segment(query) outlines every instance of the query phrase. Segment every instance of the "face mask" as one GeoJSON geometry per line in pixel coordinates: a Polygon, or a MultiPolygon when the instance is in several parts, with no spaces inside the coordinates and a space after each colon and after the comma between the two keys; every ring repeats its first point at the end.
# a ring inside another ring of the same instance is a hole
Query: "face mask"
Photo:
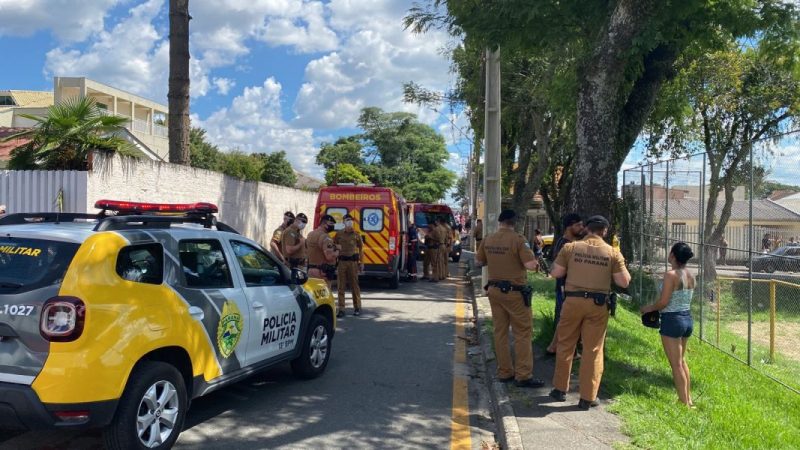
{"type": "Polygon", "coordinates": [[[301,230],[305,227],[305,223],[303,222],[299,222],[297,227],[300,231],[301,230]]]}
{"type": "Polygon", "coordinates": [[[351,228],[352,228],[353,224],[353,222],[349,220],[344,222],[346,227],[351,228]]]}
{"type": "Polygon", "coordinates": [[[335,225],[333,225],[327,224],[325,228],[326,232],[330,232],[334,230],[335,229],[335,225]]]}

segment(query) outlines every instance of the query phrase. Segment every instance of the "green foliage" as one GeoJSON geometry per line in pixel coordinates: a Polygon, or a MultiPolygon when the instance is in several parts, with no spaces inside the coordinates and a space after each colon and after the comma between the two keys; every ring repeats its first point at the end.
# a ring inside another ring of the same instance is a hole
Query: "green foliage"
{"type": "Polygon", "coordinates": [[[263,167],[261,177],[261,181],[273,184],[292,187],[298,180],[290,163],[286,158],[286,151],[280,151],[269,154],[258,153],[253,156],[262,159],[263,167]]]}
{"type": "Polygon", "coordinates": [[[457,179],[455,184],[454,191],[451,195],[454,200],[463,208],[467,208],[468,194],[469,186],[467,182],[468,180],[466,176],[462,176],[457,179]]]}
{"type": "Polygon", "coordinates": [[[218,147],[210,143],[206,139],[206,132],[203,128],[192,127],[190,131],[190,141],[189,145],[190,151],[190,165],[197,168],[209,170],[217,170],[221,161],[222,155],[218,147]]]}
{"type": "Polygon", "coordinates": [[[363,110],[357,122],[363,133],[341,138],[334,143],[323,143],[315,161],[326,169],[326,180],[329,184],[335,181],[359,183],[371,182],[377,185],[391,187],[401,193],[409,201],[435,202],[442,199],[455,180],[455,175],[443,167],[449,156],[446,149],[444,138],[428,125],[420,123],[414,114],[402,112],[387,113],[378,108],[370,107],[363,110]]]}
{"type": "Polygon", "coordinates": [[[239,178],[248,181],[260,181],[263,170],[263,160],[255,155],[245,153],[237,150],[234,150],[229,152],[221,153],[221,157],[218,168],[219,171],[229,176],[239,178]]]}
{"type": "Polygon", "coordinates": [[[370,179],[362,173],[360,169],[353,164],[345,162],[345,163],[338,164],[327,170],[325,175],[326,179],[326,183],[330,185],[338,183],[352,183],[356,184],[365,183],[370,183],[370,179]]]}
{"type": "Polygon", "coordinates": [[[756,194],[756,198],[767,198],[775,192],[777,191],[781,191],[800,192],[800,186],[784,184],[782,183],[769,180],[764,180],[758,185],[755,190],[756,194]]]}
{"type": "Polygon", "coordinates": [[[215,145],[207,141],[205,129],[193,127],[190,132],[190,165],[197,168],[221,172],[227,175],[249,181],[261,181],[278,185],[293,187],[297,181],[297,177],[291,165],[287,159],[285,151],[280,151],[268,154],[263,153],[247,154],[240,151],[223,152],[215,145]]]}
{"type": "Polygon", "coordinates": [[[34,128],[8,137],[7,140],[24,137],[33,139],[27,144],[12,151],[8,168],[18,170],[86,170],[90,153],[94,151],[119,154],[125,156],[140,157],[142,153],[130,143],[116,134],[125,132],[126,119],[122,117],[105,115],[92,98],[87,97],[79,98],[75,97],[67,99],[56,105],[50,107],[45,117],[21,115],[37,122],[34,128]]]}
{"type": "Polygon", "coordinates": [[[316,157],[316,164],[323,166],[326,170],[333,168],[338,164],[349,164],[354,167],[360,167],[364,165],[362,154],[362,146],[360,140],[360,135],[354,135],[352,136],[339,138],[334,144],[323,143],[316,157]]]}

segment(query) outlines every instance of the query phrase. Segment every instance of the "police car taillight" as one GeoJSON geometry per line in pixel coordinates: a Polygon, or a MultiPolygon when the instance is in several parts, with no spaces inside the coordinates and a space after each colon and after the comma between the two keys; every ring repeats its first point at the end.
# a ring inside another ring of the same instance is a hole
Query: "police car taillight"
{"type": "Polygon", "coordinates": [[[95,208],[104,210],[134,212],[149,212],[172,213],[218,213],[218,207],[211,203],[203,202],[182,204],[131,202],[110,200],[100,200],[95,203],[95,208]]]}
{"type": "Polygon", "coordinates": [[[44,303],[41,314],[40,323],[40,333],[45,339],[55,342],[67,342],[76,340],[81,336],[84,326],[86,310],[85,304],[80,298],[73,297],[60,296],[51,298],[44,303]]]}

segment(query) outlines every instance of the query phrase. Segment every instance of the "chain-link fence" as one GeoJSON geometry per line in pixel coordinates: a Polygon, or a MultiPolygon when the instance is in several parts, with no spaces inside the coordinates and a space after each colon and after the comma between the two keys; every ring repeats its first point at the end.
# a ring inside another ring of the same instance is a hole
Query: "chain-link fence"
{"type": "Polygon", "coordinates": [[[622,249],[633,270],[631,292],[640,305],[657,301],[662,274],[671,268],[668,258],[672,244],[685,241],[696,255],[687,264],[697,281],[691,312],[695,320],[695,336],[764,373],[800,393],[800,194],[787,185],[800,185],[800,135],[791,132],[777,141],[754,141],[734,165],[729,154],[725,159],[707,153],[644,165],[623,171],[623,211],[621,222],[622,249]]]}

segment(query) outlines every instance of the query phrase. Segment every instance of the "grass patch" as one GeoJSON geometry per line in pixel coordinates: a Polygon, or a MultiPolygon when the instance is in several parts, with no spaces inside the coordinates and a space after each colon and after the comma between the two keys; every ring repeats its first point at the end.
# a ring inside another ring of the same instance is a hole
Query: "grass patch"
{"type": "MultiPolygon", "coordinates": [[[[617,311],[617,317],[610,320],[605,350],[605,368],[601,388],[603,394],[616,400],[610,409],[622,418],[624,432],[631,437],[632,446],[648,448],[781,448],[800,447],[800,396],[696,338],[690,340],[687,361],[692,372],[692,394],[698,409],[689,410],[678,403],[669,366],[663,351],[657,330],[642,327],[638,312],[621,307],[617,311]]],[[[553,297],[554,281],[533,275],[529,280],[536,292],[533,307],[535,322],[534,342],[539,346],[547,346],[552,335],[553,297]]]]}

